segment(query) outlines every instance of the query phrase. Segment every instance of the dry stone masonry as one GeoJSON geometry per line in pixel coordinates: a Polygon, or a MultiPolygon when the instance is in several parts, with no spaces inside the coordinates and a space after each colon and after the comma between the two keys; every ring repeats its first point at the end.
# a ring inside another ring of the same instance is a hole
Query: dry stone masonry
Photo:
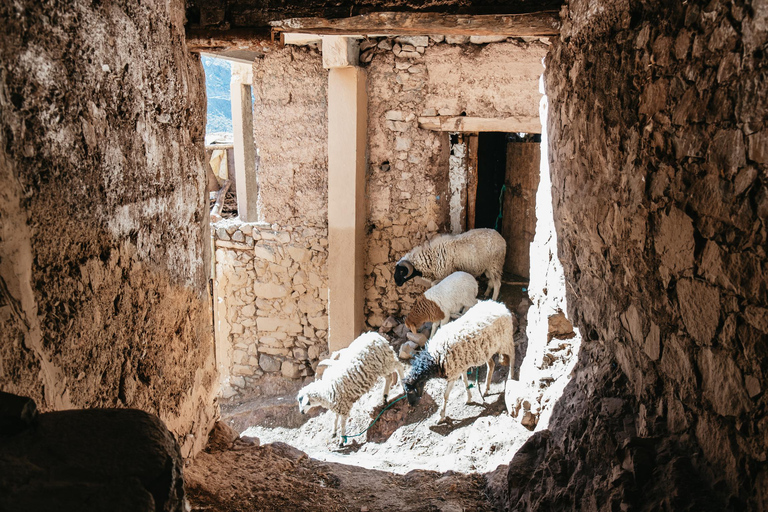
{"type": "MultiPolygon", "coordinates": [[[[327,71],[322,68],[322,55],[316,48],[286,46],[254,62],[254,138],[258,147],[259,211],[263,224],[240,224],[235,220],[215,223],[217,356],[225,398],[238,401],[255,392],[255,383],[269,374],[294,379],[310,376],[327,350],[327,133],[327,71]]],[[[417,116],[458,115],[497,117],[536,115],[539,98],[518,91],[536,91],[546,45],[538,40],[509,39],[491,44],[451,45],[439,37],[421,36],[373,39],[361,42],[361,61],[368,64],[369,141],[370,153],[366,200],[368,210],[365,313],[369,327],[378,329],[390,315],[405,315],[423,287],[411,284],[397,289],[392,278],[394,263],[415,245],[438,233],[451,231],[451,202],[454,212],[465,187],[462,145],[453,146],[452,171],[448,174],[449,134],[419,128],[417,116]]],[[[406,335],[396,337],[404,343],[406,335]]]]}
{"type": "Polygon", "coordinates": [[[222,378],[222,397],[235,400],[249,398],[256,390],[255,384],[264,374],[279,375],[289,379],[297,379],[313,375],[319,360],[326,356],[328,327],[327,302],[328,291],[326,266],[328,241],[326,230],[307,228],[280,228],[276,225],[260,224],[245,224],[233,219],[214,224],[216,271],[216,324],[219,368],[222,378]]]}

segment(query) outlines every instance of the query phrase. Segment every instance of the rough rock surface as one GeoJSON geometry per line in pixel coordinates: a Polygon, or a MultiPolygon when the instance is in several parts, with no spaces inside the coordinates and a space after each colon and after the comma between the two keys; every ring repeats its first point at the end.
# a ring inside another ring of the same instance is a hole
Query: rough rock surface
{"type": "Polygon", "coordinates": [[[564,264],[569,317],[585,336],[575,377],[553,412],[549,438],[518,455],[531,460],[510,465],[506,504],[510,509],[653,510],[764,510],[768,504],[767,433],[765,384],[767,363],[765,313],[768,288],[765,247],[768,201],[765,157],[766,63],[762,49],[768,39],[767,12],[762,2],[663,3],[638,1],[598,2],[574,0],[564,12],[563,34],[547,58],[546,88],[549,99],[550,161],[559,255],[564,264]]]}
{"type": "Polygon", "coordinates": [[[201,448],[215,416],[213,343],[205,261],[208,257],[203,136],[205,101],[202,67],[184,48],[183,3],[150,4],[129,0],[118,5],[87,2],[5,2],[0,9],[3,34],[0,49],[0,189],[0,386],[5,390],[33,397],[42,411],[74,407],[134,407],[158,414],[181,442],[184,457],[201,448]]]}
{"type": "Polygon", "coordinates": [[[0,509],[32,511],[54,510],[91,511],[109,510],[120,511],[184,511],[184,488],[182,476],[182,462],[178,445],[168,430],[157,417],[138,410],[122,409],[94,409],[63,411],[40,414],[33,427],[15,435],[0,437],[0,509]]]}

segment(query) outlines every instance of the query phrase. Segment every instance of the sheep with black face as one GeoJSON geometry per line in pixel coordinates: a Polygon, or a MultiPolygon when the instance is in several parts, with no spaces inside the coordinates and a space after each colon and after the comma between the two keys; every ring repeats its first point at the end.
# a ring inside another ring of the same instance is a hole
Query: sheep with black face
{"type": "Polygon", "coordinates": [[[485,292],[486,297],[493,288],[493,300],[497,300],[501,284],[501,278],[506,252],[506,242],[500,234],[492,229],[483,228],[468,231],[458,235],[442,234],[414,248],[399,260],[395,268],[394,277],[397,286],[401,286],[407,281],[415,277],[420,276],[432,282],[433,285],[456,271],[464,271],[475,277],[485,274],[488,279],[488,286],[485,292]]]}
{"type": "Polygon", "coordinates": [[[461,376],[467,389],[467,404],[472,399],[466,373],[469,368],[486,363],[488,368],[483,396],[488,393],[495,364],[492,355],[500,353],[509,363],[510,369],[507,381],[512,378],[515,358],[514,334],[515,328],[513,316],[503,304],[492,301],[481,301],[471,308],[460,318],[442,327],[428,343],[426,349],[415,356],[411,369],[402,382],[410,405],[415,406],[422,396],[426,382],[433,378],[442,378],[447,380],[440,421],[445,421],[447,401],[451,390],[456,380],[461,376]]]}

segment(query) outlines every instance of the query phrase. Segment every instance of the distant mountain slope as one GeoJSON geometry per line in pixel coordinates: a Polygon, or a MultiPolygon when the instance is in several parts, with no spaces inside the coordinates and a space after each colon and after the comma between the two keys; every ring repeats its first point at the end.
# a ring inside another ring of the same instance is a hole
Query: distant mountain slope
{"type": "Polygon", "coordinates": [[[205,73],[206,92],[208,101],[207,108],[207,117],[206,134],[217,133],[232,133],[231,103],[230,98],[231,65],[229,61],[204,55],[202,61],[205,73]]]}

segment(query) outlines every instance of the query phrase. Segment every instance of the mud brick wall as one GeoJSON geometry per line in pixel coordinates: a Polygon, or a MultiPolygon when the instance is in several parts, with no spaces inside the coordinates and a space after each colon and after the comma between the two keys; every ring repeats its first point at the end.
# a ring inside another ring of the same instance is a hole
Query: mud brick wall
{"type": "Polygon", "coordinates": [[[315,48],[288,46],[255,60],[253,71],[254,123],[254,139],[258,150],[259,220],[284,226],[309,226],[327,229],[327,185],[328,181],[327,144],[327,95],[328,73],[322,66],[322,54],[315,48]]]}
{"type": "Polygon", "coordinates": [[[183,2],[149,4],[130,0],[118,3],[66,2],[13,2],[0,6],[0,62],[0,265],[0,389],[32,397],[42,410],[88,407],[134,407],[160,415],[181,444],[184,457],[202,448],[216,413],[213,401],[216,389],[206,264],[207,254],[204,155],[205,98],[202,66],[184,49],[183,2]]]}
{"type": "Polygon", "coordinates": [[[575,503],[585,510],[631,509],[763,510],[768,499],[766,384],[768,361],[768,274],[766,266],[766,221],[768,217],[768,127],[766,120],[768,68],[763,54],[768,37],[768,11],[762,2],[598,2],[574,0],[565,11],[561,37],[547,58],[546,89],[549,99],[550,160],[559,255],[564,265],[569,314],[585,339],[575,378],[554,414],[550,433],[535,437],[512,464],[509,474],[509,507],[558,508],[558,504],[575,503]]]}

